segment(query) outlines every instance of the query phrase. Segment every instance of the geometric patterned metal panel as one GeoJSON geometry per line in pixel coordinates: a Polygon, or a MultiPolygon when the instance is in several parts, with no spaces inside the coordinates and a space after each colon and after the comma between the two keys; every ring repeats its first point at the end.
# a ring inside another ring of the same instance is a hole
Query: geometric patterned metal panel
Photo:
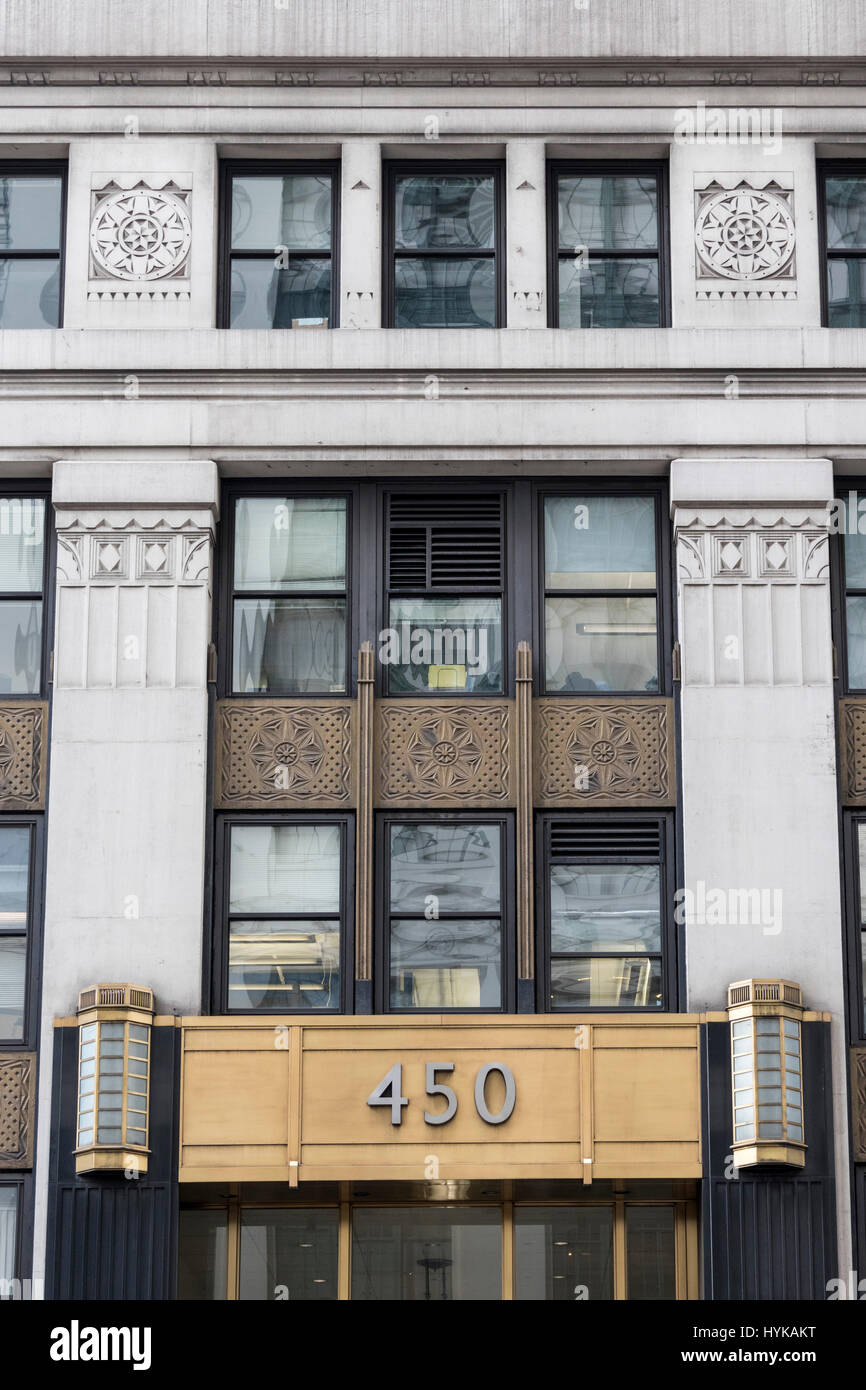
{"type": "Polygon", "coordinates": [[[480,808],[501,808],[513,805],[512,774],[512,702],[505,700],[467,700],[450,704],[435,700],[399,700],[376,702],[376,770],[374,799],[377,806],[480,808]]]}
{"type": "Polygon", "coordinates": [[[866,699],[846,699],[839,701],[840,733],[840,768],[843,805],[866,805],[866,699]]]}
{"type": "Polygon", "coordinates": [[[662,807],[676,804],[672,699],[635,698],[612,701],[553,698],[534,701],[534,737],[535,805],[541,807],[662,807]]]}
{"type": "Polygon", "coordinates": [[[855,1162],[866,1162],[866,1048],[852,1048],[850,1058],[851,1065],[850,1076],[851,1083],[852,1137],[853,1155],[855,1162]]]}
{"type": "Polygon", "coordinates": [[[215,805],[225,809],[292,807],[343,808],[353,805],[353,703],[349,701],[317,701],[313,702],[225,700],[217,703],[215,737],[215,805]]]}
{"type": "Polygon", "coordinates": [[[32,1168],[33,1158],[33,1094],[35,1083],[35,1053],[5,1053],[0,1055],[0,1170],[32,1168]]]}
{"type": "Polygon", "coordinates": [[[20,810],[35,811],[44,810],[47,749],[46,727],[48,703],[40,701],[31,703],[10,702],[0,705],[0,810],[7,811],[20,810]]]}

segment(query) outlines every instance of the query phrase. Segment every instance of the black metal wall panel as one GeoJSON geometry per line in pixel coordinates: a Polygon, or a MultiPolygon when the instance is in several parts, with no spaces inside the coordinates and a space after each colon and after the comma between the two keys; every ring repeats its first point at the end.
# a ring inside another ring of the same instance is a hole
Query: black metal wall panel
{"type": "Polygon", "coordinates": [[[179,1032],[172,1026],[152,1029],[150,1125],[151,1151],[147,1173],[131,1180],[122,1174],[76,1175],[74,1159],[77,1089],[78,1032],[76,1028],[59,1028],[55,1033],[51,1166],[49,1194],[46,1297],[55,1299],[150,1300],[171,1299],[175,1296],[177,1209],[177,1107],[179,1064],[179,1032]]]}
{"type": "Polygon", "coordinates": [[[806,1165],[800,1171],[773,1165],[765,1170],[744,1170],[735,1177],[731,1159],[732,1136],[730,1034],[727,1023],[710,1023],[704,1028],[704,1173],[703,1198],[704,1298],[715,1300],[825,1300],[828,1280],[837,1276],[837,1254],[829,1023],[803,1024],[803,1065],[805,1109],[806,1165]]]}

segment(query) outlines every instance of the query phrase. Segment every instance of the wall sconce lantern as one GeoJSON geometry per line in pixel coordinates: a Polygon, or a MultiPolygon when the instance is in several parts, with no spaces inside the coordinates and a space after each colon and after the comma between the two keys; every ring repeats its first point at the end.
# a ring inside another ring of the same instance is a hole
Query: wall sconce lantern
{"type": "Polygon", "coordinates": [[[767,1164],[785,1164],[799,1168],[805,1165],[801,1022],[803,1011],[801,986],[789,981],[752,979],[730,985],[727,1006],[731,1031],[733,1106],[733,1153],[736,1168],[767,1164]]]}
{"type": "Polygon", "coordinates": [[[154,1002],[153,991],[125,984],[100,984],[79,993],[79,1042],[76,1173],[117,1170],[148,1171],[150,1049],[154,1002]]]}

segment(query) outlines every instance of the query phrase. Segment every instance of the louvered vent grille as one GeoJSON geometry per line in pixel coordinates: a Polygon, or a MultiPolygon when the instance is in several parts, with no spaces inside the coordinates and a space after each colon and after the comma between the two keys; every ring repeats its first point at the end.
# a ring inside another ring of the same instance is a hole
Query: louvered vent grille
{"type": "Polygon", "coordinates": [[[648,856],[659,857],[661,852],[660,825],[656,823],[637,822],[581,824],[576,822],[552,826],[550,837],[550,855],[552,860],[594,859],[609,856],[648,856]]]}
{"type": "Polygon", "coordinates": [[[447,497],[414,494],[391,496],[389,511],[389,589],[396,590],[500,591],[503,585],[502,502],[497,494],[447,497]]]}

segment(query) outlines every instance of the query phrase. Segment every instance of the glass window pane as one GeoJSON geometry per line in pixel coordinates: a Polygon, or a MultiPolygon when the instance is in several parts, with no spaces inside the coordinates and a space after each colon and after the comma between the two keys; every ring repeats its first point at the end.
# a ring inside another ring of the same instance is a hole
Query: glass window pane
{"type": "Polygon", "coordinates": [[[258,912],[339,913],[340,904],[341,831],[339,825],[318,823],[290,825],[234,825],[231,829],[231,869],[230,912],[254,914],[258,912]]]}
{"type": "Polygon", "coordinates": [[[41,258],[13,259],[0,257],[0,329],[32,329],[57,328],[60,320],[60,267],[58,258],[41,258]]]}
{"type": "Polygon", "coordinates": [[[514,1211],[514,1296],[516,1300],[572,1301],[576,1299],[595,1301],[613,1299],[613,1214],[611,1207],[531,1207],[515,1206],[514,1211]]]}
{"type": "Polygon", "coordinates": [[[578,247],[624,250],[656,247],[658,243],[657,182],[654,176],[621,176],[582,175],[558,177],[559,246],[563,249],[578,247]]]}
{"type": "Polygon", "coordinates": [[[234,585],[236,590],[341,590],[346,586],[346,498],[311,498],[259,497],[238,499],[235,514],[234,560],[234,585]]]}
{"type": "Polygon", "coordinates": [[[59,250],[61,233],[61,197],[62,181],[59,175],[36,175],[13,174],[0,177],[0,250],[59,250]]]}
{"type": "Polygon", "coordinates": [[[828,250],[849,247],[866,249],[866,177],[827,177],[826,182],[827,241],[828,250]]]}
{"type": "Polygon", "coordinates": [[[653,865],[601,865],[579,866],[553,865],[550,871],[551,948],[554,953],[616,951],[661,952],[660,868],[653,865]]]}
{"type": "Polygon", "coordinates": [[[390,1005],[396,1009],[500,1009],[502,1002],[501,977],[501,923],[495,919],[443,919],[436,920],[393,919],[391,923],[390,952],[390,1005]]]}
{"type": "Polygon", "coordinates": [[[498,913],[500,906],[500,830],[498,826],[469,824],[462,822],[431,822],[390,826],[391,879],[391,909],[399,913],[498,913]]]}
{"type": "Polygon", "coordinates": [[[626,1219],[627,1299],[632,1300],[673,1300],[676,1296],[675,1257],[675,1213],[673,1207],[648,1207],[626,1206],[626,1219]]]}
{"type": "Polygon", "coordinates": [[[229,949],[229,1007],[233,1009],[337,1009],[340,1005],[340,922],[321,920],[288,922],[244,920],[231,922],[229,949]]]}
{"type": "Polygon", "coordinates": [[[396,199],[395,222],[397,247],[433,249],[443,247],[493,248],[495,231],[494,181],[492,176],[459,173],[433,176],[421,174],[396,178],[396,199]]]}
{"type": "Polygon", "coordinates": [[[41,686],[42,631],[42,604],[41,600],[27,601],[13,599],[0,601],[0,694],[38,694],[41,686]]]}
{"type": "Polygon", "coordinates": [[[545,586],[549,589],[654,589],[656,581],[655,538],[655,504],[653,498],[573,496],[545,499],[545,586]]]}
{"type": "Polygon", "coordinates": [[[25,930],[28,924],[28,898],[30,831],[29,826],[0,826],[0,930],[18,928],[25,930]]]}
{"type": "Polygon", "coordinates": [[[660,326],[658,263],[655,258],[615,259],[592,259],[588,262],[559,259],[559,327],[564,328],[619,328],[660,326]]]}
{"type": "Polygon", "coordinates": [[[492,328],[496,326],[495,281],[495,267],[493,258],[401,258],[395,261],[395,327],[458,328],[492,328]]]}
{"type": "Polygon", "coordinates": [[[331,242],[331,176],[301,174],[297,175],[251,175],[235,176],[232,181],[232,249],[268,250],[284,247],[290,249],[329,250],[331,242]]]}
{"type": "Polygon", "coordinates": [[[279,599],[237,599],[234,606],[234,691],[241,693],[268,692],[281,694],[344,693],[346,689],[346,636],[347,604],[343,599],[279,599]]]}
{"type": "Polygon", "coordinates": [[[501,1297],[502,1218],[500,1209],[485,1208],[435,1206],[399,1209],[355,1208],[353,1215],[352,1299],[356,1301],[498,1301],[501,1297]]]}
{"type": "MultiPolygon", "coordinates": [[[[389,692],[393,694],[413,691],[452,690],[498,693],[502,691],[502,607],[500,599],[443,598],[433,599],[392,599],[390,605],[390,628],[380,645],[379,658],[388,668],[389,692]]],[[[441,775],[454,776],[445,766],[441,775]]]]}
{"type": "Polygon", "coordinates": [[[330,315],[331,259],[307,257],[292,258],[289,254],[289,265],[279,267],[269,259],[231,258],[230,327],[242,329],[284,329],[312,327],[328,328],[330,315]]]}
{"type": "Polygon", "coordinates": [[[557,597],[545,599],[546,687],[552,691],[600,690],[654,692],[658,691],[658,671],[656,601],[652,598],[557,597]]]}
{"type": "MultiPolygon", "coordinates": [[[[858,510],[853,516],[846,512],[846,527],[844,537],[845,567],[845,580],[847,589],[866,588],[866,522],[862,533],[859,529],[861,514],[858,510]]],[[[855,494],[858,503],[863,500],[864,494],[855,494]]]]}
{"type": "Polygon", "coordinates": [[[22,937],[0,937],[0,1038],[7,1040],[18,1040],[23,1038],[27,941],[22,937]]]}
{"type": "Polygon", "coordinates": [[[609,958],[594,956],[567,960],[555,959],[551,962],[551,1007],[575,1010],[586,1008],[662,1007],[661,980],[661,964],[658,959],[645,957],[609,958]]]}
{"type": "Polygon", "coordinates": [[[45,506],[44,499],[32,497],[0,497],[0,592],[40,593],[43,585],[43,553],[45,506]]]}
{"type": "Polygon", "coordinates": [[[18,1202],[18,1193],[19,1189],[17,1185],[0,1186],[0,1299],[11,1296],[11,1289],[7,1295],[2,1291],[9,1288],[8,1282],[16,1276],[16,1245],[18,1202]]]}
{"type": "Polygon", "coordinates": [[[866,258],[838,259],[834,258],[827,263],[828,287],[828,325],[832,327],[866,327],[866,258]]]}
{"type": "Polygon", "coordinates": [[[178,1300],[226,1300],[227,1250],[227,1216],[225,1210],[182,1210],[179,1215],[178,1278],[177,1293],[178,1300]]]}
{"type": "Polygon", "coordinates": [[[337,1299],[339,1212],[335,1209],[252,1210],[242,1209],[241,1220],[239,1299],[250,1300],[330,1301],[337,1299]]]}

